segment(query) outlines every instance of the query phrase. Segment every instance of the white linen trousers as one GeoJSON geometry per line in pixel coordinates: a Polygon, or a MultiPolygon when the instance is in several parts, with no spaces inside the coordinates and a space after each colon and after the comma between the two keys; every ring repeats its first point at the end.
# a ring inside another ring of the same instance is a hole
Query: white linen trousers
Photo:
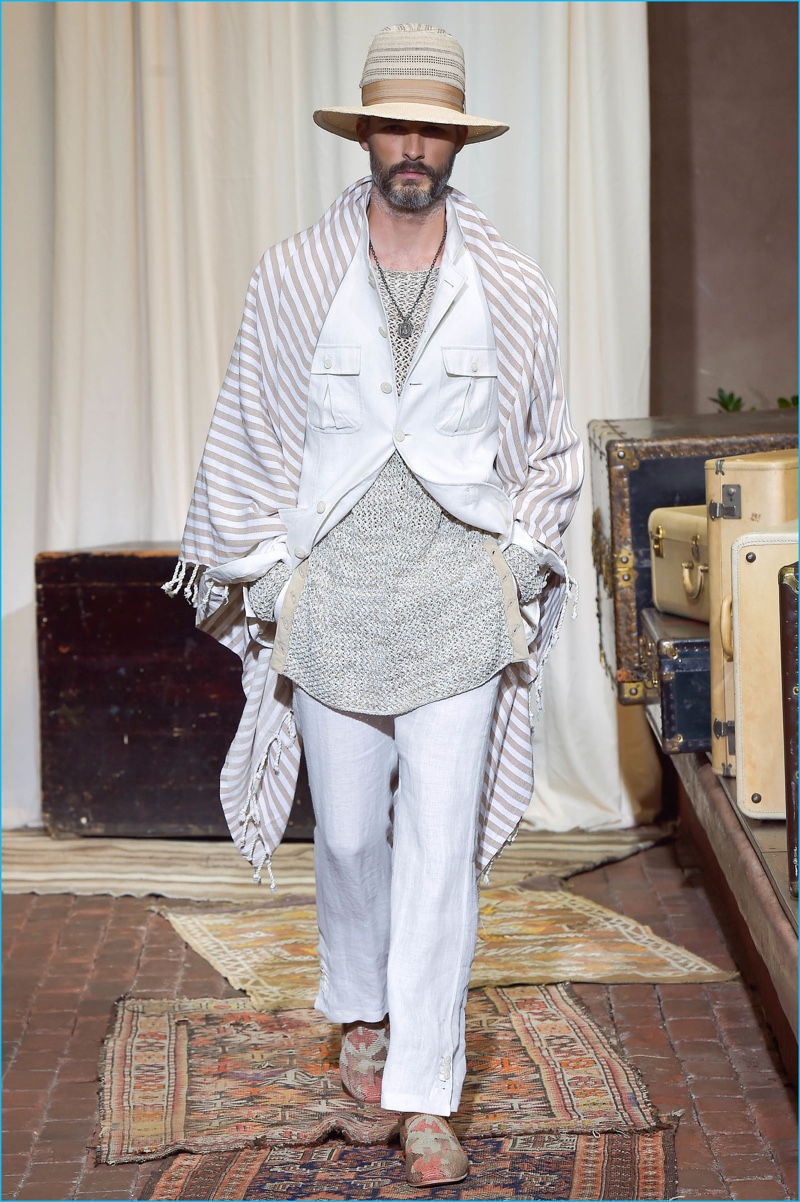
{"type": "Polygon", "coordinates": [[[390,1047],[383,1078],[381,1106],[388,1110],[448,1115],[457,1109],[466,1070],[464,1026],[467,991],[477,932],[478,884],[475,860],[479,807],[499,674],[476,688],[396,716],[372,716],[331,709],[296,687],[294,695],[295,721],[304,746],[315,817],[315,860],[321,981],[315,1005],[331,1022],[377,1021],[390,1014],[390,1047]]]}

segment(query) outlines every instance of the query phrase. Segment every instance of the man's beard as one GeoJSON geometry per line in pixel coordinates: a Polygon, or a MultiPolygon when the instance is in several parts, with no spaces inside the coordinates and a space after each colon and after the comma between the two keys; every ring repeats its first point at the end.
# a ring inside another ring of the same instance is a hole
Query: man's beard
{"type": "Polygon", "coordinates": [[[393,207],[407,211],[418,211],[428,208],[443,195],[453,169],[456,155],[455,149],[448,162],[438,171],[425,164],[415,162],[412,168],[428,178],[431,182],[428,188],[421,186],[421,182],[396,179],[403,172],[408,171],[412,164],[404,162],[387,167],[381,163],[370,146],[370,161],[373,183],[383,196],[393,207]]]}

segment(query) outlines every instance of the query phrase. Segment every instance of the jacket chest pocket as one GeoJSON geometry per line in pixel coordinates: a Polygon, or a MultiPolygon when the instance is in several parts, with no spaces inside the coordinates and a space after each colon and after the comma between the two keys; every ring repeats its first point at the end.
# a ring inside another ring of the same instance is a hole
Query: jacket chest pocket
{"type": "Polygon", "coordinates": [[[358,430],[362,425],[361,368],[361,346],[318,346],[314,353],[311,369],[307,413],[308,424],[315,430],[346,433],[358,430]]]}
{"type": "Polygon", "coordinates": [[[443,364],[435,424],[438,432],[449,435],[469,434],[482,431],[486,426],[496,400],[497,372],[497,356],[495,347],[461,348],[446,348],[442,349],[443,364]]]}

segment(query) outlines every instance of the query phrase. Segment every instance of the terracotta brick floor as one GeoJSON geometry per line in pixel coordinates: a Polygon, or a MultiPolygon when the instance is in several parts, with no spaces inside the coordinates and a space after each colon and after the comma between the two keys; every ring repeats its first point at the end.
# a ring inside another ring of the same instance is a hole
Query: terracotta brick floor
{"type": "MultiPolygon", "coordinates": [[[[3,1199],[132,1199],[153,1166],[94,1166],[91,1147],[97,1116],[97,1056],[117,998],[127,992],[153,997],[234,995],[234,991],[150,909],[154,899],[23,895],[3,897],[3,1199]]],[[[682,1112],[677,1137],[679,1198],[797,1199],[797,1095],[787,1083],[755,993],[739,980],[723,985],[576,985],[575,989],[601,1024],[616,1032],[647,1083],[651,1097],[662,1113],[682,1112]]],[[[655,932],[724,967],[734,967],[730,950],[689,843],[683,839],[571,879],[571,889],[650,925],[655,932]]]]}

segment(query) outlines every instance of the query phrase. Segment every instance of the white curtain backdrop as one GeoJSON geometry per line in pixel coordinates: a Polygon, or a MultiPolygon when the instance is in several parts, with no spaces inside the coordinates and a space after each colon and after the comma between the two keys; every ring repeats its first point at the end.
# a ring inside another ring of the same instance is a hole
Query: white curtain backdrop
{"type": "MultiPolygon", "coordinates": [[[[36,823],[39,816],[33,557],[38,552],[144,540],[178,540],[213,404],[236,332],[248,278],[266,246],[315,221],[342,188],[367,170],[361,148],[323,132],[310,121],[314,107],[359,102],[358,82],[370,38],[382,25],[421,20],[450,30],[466,48],[468,111],[509,121],[508,135],[461,153],[452,182],[480,205],[507,238],[541,262],[559,296],[565,372],[575,423],[583,432],[589,419],[646,414],[649,334],[648,133],[646,5],[642,3],[341,3],[14,3],[3,5],[4,568],[4,826],[36,823]]],[[[627,825],[650,817],[658,799],[657,763],[639,710],[620,710],[598,660],[588,485],[568,537],[568,553],[582,588],[580,618],[567,625],[546,681],[546,709],[537,737],[538,784],[528,818],[548,827],[627,825]]]]}

